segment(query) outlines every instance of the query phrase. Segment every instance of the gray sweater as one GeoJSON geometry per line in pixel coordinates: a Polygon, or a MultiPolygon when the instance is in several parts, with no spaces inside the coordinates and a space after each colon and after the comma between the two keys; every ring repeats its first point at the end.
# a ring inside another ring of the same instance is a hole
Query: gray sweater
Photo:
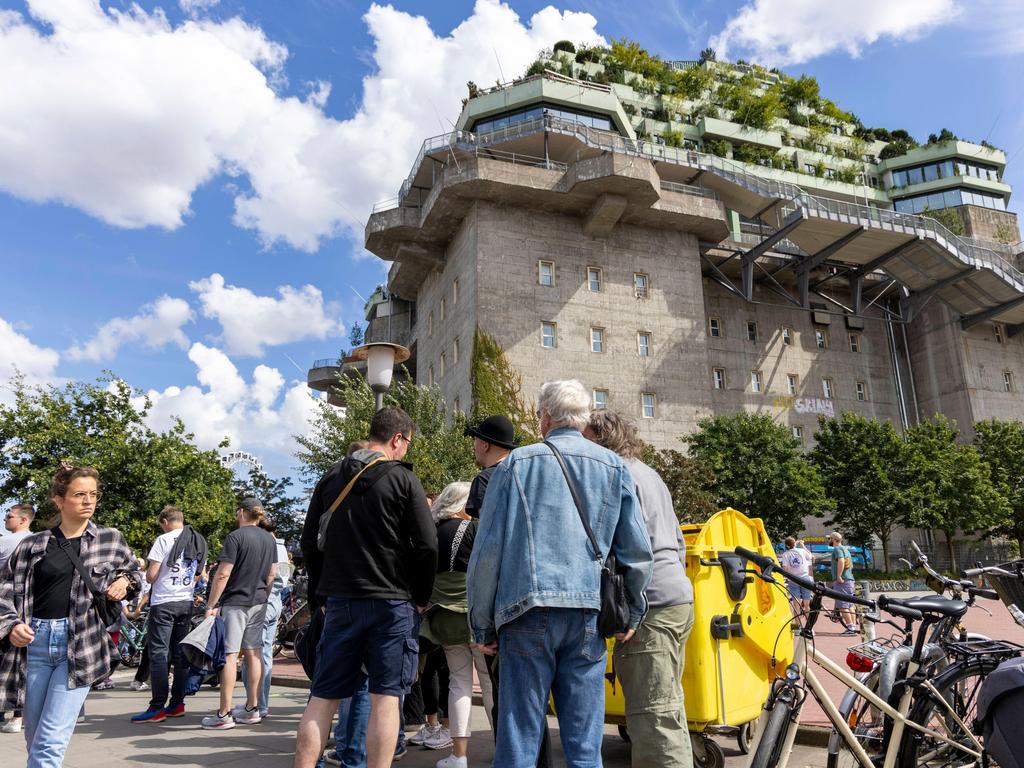
{"type": "Polygon", "coordinates": [[[692,585],[685,571],[685,544],[673,508],[671,495],[666,485],[655,471],[636,458],[626,461],[636,487],[636,491],[650,539],[653,556],[653,574],[645,593],[650,608],[661,608],[694,602],[692,585]]]}

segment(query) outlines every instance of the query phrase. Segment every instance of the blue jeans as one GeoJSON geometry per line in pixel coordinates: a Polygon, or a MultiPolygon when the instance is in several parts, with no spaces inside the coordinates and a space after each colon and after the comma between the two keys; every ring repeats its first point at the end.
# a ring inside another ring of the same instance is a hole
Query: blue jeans
{"type": "Polygon", "coordinates": [[[184,702],[184,691],[186,675],[185,661],[180,649],[180,642],[189,633],[192,601],[175,601],[150,607],[147,641],[148,645],[152,693],[148,709],[153,710],[176,707],[184,702]],[[168,669],[171,665],[174,670],[174,679],[168,704],[169,683],[168,669]]]}
{"type": "MultiPolygon", "coordinates": [[[[280,596],[271,596],[268,600],[266,609],[261,651],[263,665],[259,689],[257,693],[258,710],[262,714],[269,712],[269,698],[272,674],[273,656],[273,643],[276,636],[278,621],[282,608],[280,596]]],[[[248,697],[248,662],[243,658],[241,676],[248,697]]]]}
{"type": "Polygon", "coordinates": [[[62,765],[65,752],[91,686],[82,686],[72,689],[68,689],[68,662],[67,657],[68,619],[50,620],[32,619],[31,624],[35,636],[27,651],[27,672],[24,717],[24,730],[28,753],[27,768],[58,768],[62,765]]]}
{"type": "Polygon", "coordinates": [[[553,694],[560,730],[560,736],[568,768],[600,768],[604,720],[604,682],[606,643],[597,633],[597,612],[577,609],[534,608],[501,628],[498,633],[500,674],[497,738],[493,768],[535,768],[544,728],[549,691],[553,694]]]}

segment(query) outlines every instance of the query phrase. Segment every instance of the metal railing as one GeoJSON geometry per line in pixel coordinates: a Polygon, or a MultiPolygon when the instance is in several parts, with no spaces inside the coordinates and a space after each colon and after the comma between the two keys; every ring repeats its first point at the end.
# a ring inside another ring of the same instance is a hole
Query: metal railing
{"type": "Polygon", "coordinates": [[[343,364],[339,358],[322,358],[314,361],[312,365],[312,369],[330,367],[339,367],[343,364]]]}
{"type": "Polygon", "coordinates": [[[595,90],[606,93],[611,93],[610,85],[579,80],[569,77],[550,69],[545,69],[543,73],[503,83],[499,83],[488,88],[478,88],[473,98],[497,92],[538,80],[548,79],[566,84],[595,90]]]}
{"type": "Polygon", "coordinates": [[[711,199],[718,200],[719,196],[715,191],[701,186],[676,183],[675,182],[661,181],[660,187],[665,190],[682,194],[699,196],[711,199]]]}
{"type": "Polygon", "coordinates": [[[933,219],[895,211],[811,195],[795,184],[764,178],[748,171],[744,164],[694,150],[653,144],[643,139],[633,140],[611,131],[606,131],[552,116],[543,116],[487,133],[476,134],[466,131],[457,131],[429,138],[424,141],[410,174],[398,196],[405,199],[425,155],[444,148],[468,150],[544,132],[572,136],[591,148],[667,162],[706,171],[766,198],[787,201],[789,215],[800,209],[807,215],[850,222],[865,226],[903,232],[930,239],[943,246],[963,263],[989,269],[1024,294],[1024,274],[1008,259],[992,248],[969,243],[951,232],[933,219]]]}

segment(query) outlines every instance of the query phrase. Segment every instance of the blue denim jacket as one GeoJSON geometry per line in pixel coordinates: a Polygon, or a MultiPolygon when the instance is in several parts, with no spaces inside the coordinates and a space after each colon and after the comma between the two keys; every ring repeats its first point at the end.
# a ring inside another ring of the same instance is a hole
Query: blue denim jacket
{"type": "MultiPolygon", "coordinates": [[[[494,642],[499,628],[534,607],[599,609],[600,567],[580,520],[561,469],[549,448],[540,443],[516,449],[498,465],[488,484],[467,575],[469,619],[475,643],[494,642]]],[[[559,428],[550,431],[546,438],[559,448],[575,482],[593,531],[605,557],[611,548],[624,571],[632,627],[638,626],[647,608],[644,592],[652,573],[652,555],[649,539],[635,494],[633,480],[623,461],[615,454],[583,437],[577,429],[559,428]]]]}

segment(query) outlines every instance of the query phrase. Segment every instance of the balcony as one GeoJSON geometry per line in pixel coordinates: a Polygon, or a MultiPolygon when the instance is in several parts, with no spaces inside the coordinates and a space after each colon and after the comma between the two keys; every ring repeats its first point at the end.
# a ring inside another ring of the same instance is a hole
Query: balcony
{"type": "Polygon", "coordinates": [[[334,393],[334,389],[342,372],[342,361],[337,358],[323,358],[314,361],[307,373],[307,386],[314,390],[327,393],[329,404],[342,407],[345,403],[334,393]]]}

